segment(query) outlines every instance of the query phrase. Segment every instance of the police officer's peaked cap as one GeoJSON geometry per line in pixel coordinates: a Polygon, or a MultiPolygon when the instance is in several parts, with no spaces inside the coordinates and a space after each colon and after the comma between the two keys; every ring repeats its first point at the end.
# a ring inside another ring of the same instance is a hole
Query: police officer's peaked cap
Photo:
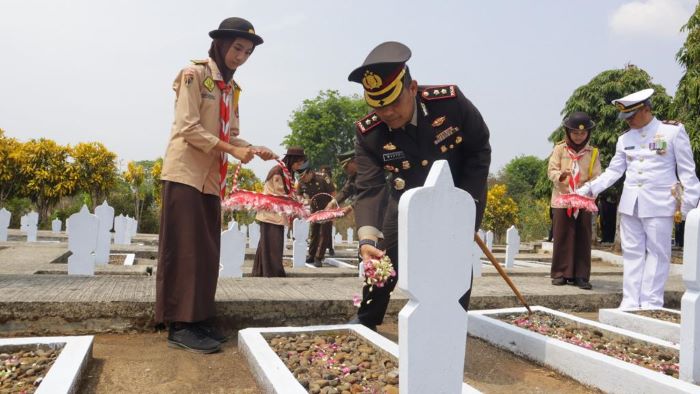
{"type": "Polygon", "coordinates": [[[619,111],[618,119],[627,119],[631,117],[640,109],[644,106],[650,104],[650,98],[654,93],[654,89],[650,88],[639,91],[618,99],[612,100],[612,104],[616,106],[619,111]]]}
{"type": "Polygon", "coordinates": [[[563,125],[566,128],[570,130],[592,130],[595,126],[595,122],[592,121],[587,113],[583,112],[574,112],[564,120],[563,125]]]}
{"type": "Polygon", "coordinates": [[[338,154],[337,157],[340,164],[340,165],[344,165],[347,162],[353,159],[355,155],[355,151],[354,150],[350,150],[350,151],[343,152],[338,154]]]}
{"type": "Polygon", "coordinates": [[[251,40],[256,46],[262,44],[263,40],[260,36],[256,35],[253,25],[248,21],[242,18],[234,17],[230,17],[221,22],[218,29],[209,32],[209,36],[212,38],[231,38],[242,37],[251,40]]]}
{"type": "Polygon", "coordinates": [[[371,51],[361,66],[352,71],[348,77],[349,81],[361,83],[364,88],[364,97],[369,106],[377,108],[389,105],[397,99],[403,88],[403,79],[407,71],[405,63],[411,56],[411,50],[402,43],[390,41],[380,44],[371,51]]]}

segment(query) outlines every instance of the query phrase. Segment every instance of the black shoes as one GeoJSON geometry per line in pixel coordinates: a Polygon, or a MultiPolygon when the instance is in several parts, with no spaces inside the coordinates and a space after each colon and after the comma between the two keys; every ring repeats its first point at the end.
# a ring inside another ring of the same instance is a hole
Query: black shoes
{"type": "Polygon", "coordinates": [[[223,334],[211,325],[201,322],[203,323],[198,323],[198,328],[208,337],[220,343],[224,343],[224,342],[228,341],[228,337],[223,334]]]}
{"type": "Polygon", "coordinates": [[[313,263],[314,266],[318,268],[322,267],[323,265],[323,264],[322,260],[315,260],[313,263]]]}
{"type": "Polygon", "coordinates": [[[170,325],[168,340],[168,347],[177,348],[196,353],[205,354],[213,353],[220,350],[220,343],[206,335],[202,329],[195,323],[174,323],[170,325]]]}
{"type": "Polygon", "coordinates": [[[376,325],[370,325],[363,323],[356,315],[356,317],[350,320],[347,324],[360,324],[365,326],[373,331],[377,331],[376,325]]]}
{"type": "Polygon", "coordinates": [[[551,282],[553,284],[551,285],[560,286],[565,285],[567,282],[566,278],[561,277],[559,278],[553,278],[551,282]]]}
{"type": "Polygon", "coordinates": [[[312,257],[307,256],[305,260],[305,262],[310,264],[314,262],[314,258],[312,257]]]}
{"type": "Polygon", "coordinates": [[[331,256],[335,256],[335,252],[333,248],[329,248],[328,251],[329,255],[331,256]]]}
{"type": "Polygon", "coordinates": [[[581,278],[575,278],[573,284],[581,289],[589,290],[592,289],[592,286],[589,281],[581,278]]]}

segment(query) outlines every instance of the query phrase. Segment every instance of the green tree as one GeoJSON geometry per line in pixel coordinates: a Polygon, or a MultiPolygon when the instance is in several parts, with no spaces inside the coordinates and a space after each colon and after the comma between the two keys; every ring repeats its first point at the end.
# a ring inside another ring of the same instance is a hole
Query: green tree
{"type": "Polygon", "coordinates": [[[151,169],[150,173],[152,181],[153,187],[153,195],[156,202],[157,207],[160,208],[162,203],[161,198],[161,178],[160,180],[162,170],[163,158],[158,158],[154,163],[153,167],[151,169]]]}
{"type": "Polygon", "coordinates": [[[512,225],[518,225],[518,207],[514,200],[508,196],[506,185],[501,184],[497,184],[488,190],[487,197],[487,202],[482,225],[484,229],[493,231],[495,237],[497,241],[501,240],[506,231],[512,225]]]}
{"type": "Polygon", "coordinates": [[[143,203],[146,197],[145,180],[145,171],[143,166],[131,160],[127,165],[127,170],[124,172],[123,177],[130,189],[132,193],[134,204],[134,217],[138,223],[139,222],[143,209],[143,203]]]}
{"type": "Polygon", "coordinates": [[[534,156],[528,156],[522,155],[513,159],[508,163],[504,167],[501,171],[501,180],[506,186],[508,191],[508,195],[517,201],[525,198],[533,196],[534,189],[537,184],[543,165],[546,167],[546,163],[541,159],[534,156]]]}
{"type": "MultiPolygon", "coordinates": [[[[700,4],[698,4],[693,14],[681,30],[687,32],[687,38],[683,46],[676,55],[676,59],[683,67],[685,72],[678,84],[678,88],[674,99],[672,115],[677,119],[683,122],[689,135],[696,163],[700,163],[700,4]]],[[[700,173],[700,166],[696,165],[696,172],[700,173]]]]}
{"type": "Polygon", "coordinates": [[[116,154],[106,149],[104,145],[98,142],[90,143],[79,143],[71,150],[71,155],[74,159],[73,166],[76,172],[78,189],[86,193],[90,196],[92,210],[106,197],[111,189],[115,186],[118,173],[116,165],[116,154]]]}
{"type": "MultiPolygon", "coordinates": [[[[633,65],[628,65],[623,69],[606,70],[597,75],[588,83],[576,89],[566,102],[561,114],[563,118],[576,111],[587,112],[596,123],[596,127],[591,134],[590,143],[599,148],[599,155],[603,168],[606,168],[615,152],[616,143],[619,136],[629,128],[625,122],[617,119],[618,111],[611,101],[637,91],[651,87],[656,91],[652,99],[654,114],[661,119],[667,119],[671,106],[671,97],[667,95],[665,88],[661,85],[652,83],[652,77],[645,71],[633,65]]],[[[560,125],[550,134],[549,141],[555,143],[564,139],[564,130],[560,125]]],[[[618,197],[622,190],[617,190],[614,194],[618,197]]]]}
{"type": "Polygon", "coordinates": [[[284,138],[284,144],[288,146],[296,145],[303,146],[312,166],[318,166],[324,164],[329,164],[333,166],[333,175],[337,178],[342,172],[336,160],[336,154],[352,149],[354,145],[355,127],[354,122],[367,114],[368,108],[363,99],[357,95],[349,96],[341,96],[338,91],[332,90],[321,91],[314,99],[304,100],[303,105],[292,113],[291,119],[288,124],[292,132],[284,138]]]}
{"type": "Polygon", "coordinates": [[[55,205],[62,197],[72,194],[76,187],[76,180],[75,171],[67,160],[70,152],[70,148],[59,145],[54,141],[42,138],[38,140],[31,140],[22,144],[19,158],[21,166],[19,170],[21,186],[20,195],[30,199],[38,211],[40,224],[48,217],[49,209],[55,205]]]}

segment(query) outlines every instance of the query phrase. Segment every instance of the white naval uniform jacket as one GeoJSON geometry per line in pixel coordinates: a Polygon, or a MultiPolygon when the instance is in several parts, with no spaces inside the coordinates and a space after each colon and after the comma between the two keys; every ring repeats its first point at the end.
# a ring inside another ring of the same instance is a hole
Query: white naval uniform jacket
{"type": "Polygon", "coordinates": [[[637,204],[636,216],[640,218],[674,216],[676,201],[672,194],[672,188],[679,179],[684,188],[681,210],[683,216],[698,205],[700,197],[700,183],[695,173],[695,165],[688,135],[682,124],[664,123],[653,117],[651,122],[642,128],[629,130],[618,138],[615,154],[606,170],[596,179],[584,186],[583,195],[589,191],[595,196],[612,185],[624,174],[626,175],[624,186],[618,209],[622,214],[635,215],[635,204],[637,204]],[[657,153],[652,143],[665,140],[667,145],[664,153],[657,153]]]}

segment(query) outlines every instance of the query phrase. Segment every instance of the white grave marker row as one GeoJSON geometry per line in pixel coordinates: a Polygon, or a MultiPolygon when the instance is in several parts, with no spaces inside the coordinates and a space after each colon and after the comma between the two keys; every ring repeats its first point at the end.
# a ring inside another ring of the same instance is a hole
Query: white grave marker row
{"type": "Polygon", "coordinates": [[[520,245],[520,238],[519,233],[516,227],[513,225],[507,230],[506,237],[506,243],[507,241],[506,250],[506,255],[505,264],[506,268],[513,268],[514,266],[515,256],[518,254],[520,245]]]}
{"type": "Polygon", "coordinates": [[[308,221],[296,217],[293,221],[293,235],[294,233],[292,248],[292,252],[293,268],[305,267],[305,258],[307,251],[307,239],[310,225],[308,221]]]}
{"type": "Polygon", "coordinates": [[[4,208],[0,209],[0,242],[7,242],[9,223],[10,225],[11,213],[4,208]]]}
{"type": "Polygon", "coordinates": [[[222,232],[221,237],[220,264],[220,270],[219,277],[223,278],[234,277],[238,278],[242,277],[242,267],[245,257],[245,250],[246,238],[243,232],[234,227],[222,232]]]}

